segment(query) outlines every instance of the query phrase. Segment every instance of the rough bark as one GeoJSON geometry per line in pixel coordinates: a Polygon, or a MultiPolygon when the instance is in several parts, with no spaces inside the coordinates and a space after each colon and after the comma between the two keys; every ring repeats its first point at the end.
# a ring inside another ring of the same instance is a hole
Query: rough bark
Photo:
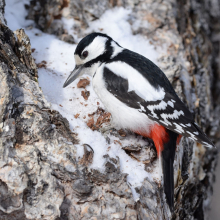
{"type": "MultiPolygon", "coordinates": [[[[156,182],[145,179],[141,187],[136,189],[140,195],[140,200],[134,201],[131,190],[126,181],[127,174],[120,172],[120,158],[114,158],[104,155],[106,161],[104,174],[94,169],[87,169],[88,162],[92,161],[92,153],[88,146],[84,145],[84,156],[82,160],[78,160],[75,146],[77,139],[75,135],[69,128],[68,121],[57,112],[51,110],[40,89],[37,80],[37,69],[31,54],[29,37],[21,29],[16,32],[17,40],[12,32],[4,23],[4,1],[1,1],[0,48],[0,192],[0,219],[94,219],[169,219],[162,187],[156,182]]],[[[195,113],[195,119],[218,145],[217,139],[219,134],[219,99],[216,79],[219,79],[220,71],[214,67],[220,66],[215,57],[219,52],[218,48],[212,50],[219,41],[218,22],[219,14],[212,12],[220,3],[214,0],[206,1],[187,0],[183,1],[162,1],[156,0],[138,1],[98,1],[95,5],[88,1],[47,1],[33,0],[27,7],[29,11],[28,18],[33,19],[41,30],[55,34],[61,38],[66,33],[59,18],[63,16],[73,17],[78,20],[75,30],[79,36],[84,36],[84,29],[90,20],[99,18],[109,7],[122,6],[132,9],[131,23],[134,34],[142,34],[149,38],[154,45],[169,44],[167,54],[160,58],[159,63],[179,95],[195,113]],[[138,28],[134,24],[136,20],[140,21],[138,28]],[[151,25],[145,26],[146,21],[151,25]]],[[[207,149],[184,138],[182,144],[184,149],[182,154],[177,150],[175,166],[175,212],[172,219],[207,219],[206,212],[211,194],[216,162],[216,149],[207,149]]]]}

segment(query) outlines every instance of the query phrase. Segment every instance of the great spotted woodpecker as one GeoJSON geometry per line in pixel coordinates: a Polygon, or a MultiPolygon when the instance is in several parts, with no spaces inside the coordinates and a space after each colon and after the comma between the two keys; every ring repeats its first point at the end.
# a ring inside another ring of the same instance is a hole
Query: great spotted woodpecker
{"type": "Polygon", "coordinates": [[[162,158],[163,177],[164,189],[167,201],[171,211],[174,209],[174,176],[173,165],[176,147],[182,135],[209,147],[214,146],[205,134],[194,121],[192,114],[179,98],[164,73],[153,62],[141,55],[122,47],[110,37],[101,33],[92,33],[81,40],[76,49],[74,55],[76,64],[75,68],[66,81],[63,87],[68,85],[85,72],[91,74],[93,78],[92,82],[94,90],[108,111],[111,113],[113,121],[118,127],[128,129],[145,137],[151,138],[155,145],[157,151],[158,157],[162,158]]]}

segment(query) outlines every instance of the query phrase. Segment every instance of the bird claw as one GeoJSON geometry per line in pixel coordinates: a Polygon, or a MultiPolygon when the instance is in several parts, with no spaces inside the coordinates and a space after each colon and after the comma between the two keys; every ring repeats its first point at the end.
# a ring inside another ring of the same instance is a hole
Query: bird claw
{"type": "Polygon", "coordinates": [[[114,129],[111,125],[107,125],[105,126],[101,126],[103,127],[99,128],[99,130],[102,134],[106,140],[107,143],[110,144],[110,139],[108,135],[111,134],[114,129]]]}
{"type": "Polygon", "coordinates": [[[101,127],[99,130],[105,138],[107,143],[110,144],[110,139],[109,135],[112,135],[121,139],[122,138],[119,134],[117,130],[111,125],[108,125],[101,127]]]}
{"type": "Polygon", "coordinates": [[[107,133],[111,133],[116,129],[112,128],[114,127],[110,125],[107,125],[103,126],[100,128],[99,129],[100,132],[104,135],[107,133]]]}
{"type": "Polygon", "coordinates": [[[107,143],[110,144],[110,139],[109,135],[115,136],[116,137],[120,139],[121,140],[122,140],[126,137],[127,133],[123,130],[122,129],[118,130],[116,129],[111,125],[108,125],[104,126],[100,128],[99,129],[99,130],[105,138],[107,143]]]}

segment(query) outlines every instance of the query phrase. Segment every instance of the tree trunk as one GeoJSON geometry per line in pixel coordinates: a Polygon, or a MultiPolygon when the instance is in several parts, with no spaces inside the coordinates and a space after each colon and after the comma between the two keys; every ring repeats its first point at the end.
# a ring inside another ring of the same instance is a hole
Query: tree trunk
{"type": "MultiPolygon", "coordinates": [[[[76,145],[78,141],[75,134],[70,130],[68,121],[59,112],[51,110],[50,106],[39,87],[37,69],[31,54],[30,40],[22,29],[16,31],[15,35],[4,23],[4,0],[1,0],[0,9],[0,111],[0,219],[20,220],[29,219],[58,219],[62,220],[71,219],[131,219],[207,219],[207,212],[211,195],[217,156],[217,149],[208,149],[203,146],[183,137],[182,145],[178,147],[174,166],[175,172],[175,211],[172,218],[169,213],[162,187],[159,183],[146,177],[141,187],[135,188],[141,198],[135,202],[130,188],[126,180],[127,174],[120,171],[120,155],[116,158],[112,158],[107,155],[103,155],[106,161],[104,172],[87,167],[92,160],[93,154],[89,147],[84,144],[84,157],[79,161],[76,152],[76,145]]],[[[146,36],[155,46],[165,44],[169,45],[165,55],[161,56],[158,62],[160,67],[168,77],[178,94],[187,104],[190,110],[195,112],[195,120],[218,146],[219,130],[219,95],[218,81],[220,77],[219,60],[215,59],[219,52],[219,23],[220,17],[219,13],[220,2],[216,0],[198,1],[194,0],[168,1],[153,0],[139,1],[125,1],[121,0],[111,1],[96,0],[95,4],[88,0],[82,1],[76,0],[45,1],[33,0],[28,7],[28,19],[33,19],[41,30],[57,35],[61,39],[73,44],[74,40],[66,33],[60,19],[62,16],[75,18],[79,21],[74,27],[79,36],[83,36],[90,20],[99,18],[107,9],[119,6],[130,8],[132,12],[131,26],[134,34],[140,34],[146,36]],[[57,23],[62,27],[57,32],[57,23]],[[150,24],[146,28],[145,21],[150,24]],[[139,25],[135,25],[138,19],[139,25]]]]}

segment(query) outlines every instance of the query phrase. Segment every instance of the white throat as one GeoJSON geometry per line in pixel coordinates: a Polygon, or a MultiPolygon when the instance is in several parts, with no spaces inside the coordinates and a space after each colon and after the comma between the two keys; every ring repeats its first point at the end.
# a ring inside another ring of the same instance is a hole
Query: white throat
{"type": "Polygon", "coordinates": [[[92,65],[92,66],[85,69],[86,72],[85,73],[93,77],[99,67],[100,67],[101,63],[99,62],[95,63],[92,65]]]}

